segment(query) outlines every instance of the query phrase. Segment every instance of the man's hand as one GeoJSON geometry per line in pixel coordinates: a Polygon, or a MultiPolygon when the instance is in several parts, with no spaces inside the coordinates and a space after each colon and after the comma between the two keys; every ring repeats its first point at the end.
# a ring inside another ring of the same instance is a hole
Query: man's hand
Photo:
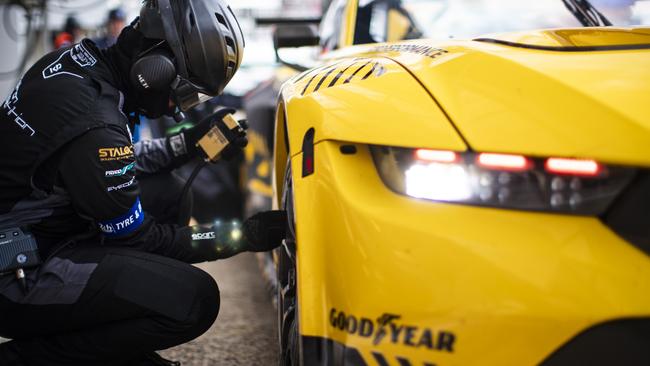
{"type": "Polygon", "coordinates": [[[286,233],[286,211],[267,211],[256,214],[244,221],[243,226],[236,221],[230,222],[217,222],[211,226],[196,226],[192,228],[192,248],[201,260],[207,261],[228,258],[245,251],[260,252],[272,250],[281,245],[286,233]]]}
{"type": "Polygon", "coordinates": [[[223,108],[218,110],[214,113],[208,116],[191,128],[182,131],[187,148],[188,155],[194,157],[200,152],[200,148],[196,146],[198,141],[212,128],[216,120],[222,119],[227,115],[236,113],[236,110],[232,108],[223,108]]]}
{"type": "MultiPolygon", "coordinates": [[[[185,129],[179,133],[168,137],[169,146],[175,157],[185,156],[188,158],[192,158],[203,153],[197,145],[197,142],[206,135],[211,128],[218,122],[223,121],[224,117],[229,114],[233,114],[237,111],[232,108],[222,108],[205,118],[191,128],[185,129]]],[[[221,154],[223,158],[230,159],[238,154],[238,152],[247,145],[247,141],[246,137],[241,137],[235,141],[231,141],[229,146],[221,154]]]]}
{"type": "Polygon", "coordinates": [[[286,237],[287,217],[286,211],[267,211],[258,213],[245,220],[243,224],[243,233],[247,240],[249,251],[260,252],[272,250],[282,244],[282,240],[286,237]]]}

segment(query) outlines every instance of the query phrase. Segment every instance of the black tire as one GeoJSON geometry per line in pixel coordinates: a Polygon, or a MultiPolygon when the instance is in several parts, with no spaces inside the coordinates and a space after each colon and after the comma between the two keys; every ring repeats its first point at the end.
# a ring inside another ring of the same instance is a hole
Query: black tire
{"type": "Polygon", "coordinates": [[[288,223],[287,235],[282,246],[277,249],[278,262],[277,269],[277,292],[278,326],[281,350],[279,366],[297,366],[302,364],[300,357],[301,349],[298,321],[297,282],[295,255],[296,251],[296,242],[293,199],[293,192],[290,163],[288,162],[285,176],[284,191],[282,206],[287,211],[288,223]]]}

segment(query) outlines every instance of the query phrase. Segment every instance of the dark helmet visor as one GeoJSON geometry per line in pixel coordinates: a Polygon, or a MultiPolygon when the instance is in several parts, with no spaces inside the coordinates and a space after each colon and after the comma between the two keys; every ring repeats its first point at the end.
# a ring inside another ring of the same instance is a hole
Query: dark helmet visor
{"type": "Polygon", "coordinates": [[[186,111],[200,104],[213,98],[214,96],[208,94],[204,88],[185,79],[179,76],[177,76],[176,80],[172,83],[171,94],[173,101],[181,111],[186,111]]]}

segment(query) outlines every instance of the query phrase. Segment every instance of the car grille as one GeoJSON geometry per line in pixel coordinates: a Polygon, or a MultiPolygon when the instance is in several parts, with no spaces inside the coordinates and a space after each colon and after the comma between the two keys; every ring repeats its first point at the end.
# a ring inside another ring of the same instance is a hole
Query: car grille
{"type": "Polygon", "coordinates": [[[631,185],[616,201],[608,211],[601,219],[610,228],[623,238],[650,256],[650,171],[642,171],[635,179],[631,185]]]}
{"type": "Polygon", "coordinates": [[[630,366],[646,366],[650,364],[650,319],[643,318],[641,319],[626,319],[613,321],[594,326],[576,336],[546,359],[540,366],[574,366],[578,365],[601,366],[621,365],[630,366]]]}

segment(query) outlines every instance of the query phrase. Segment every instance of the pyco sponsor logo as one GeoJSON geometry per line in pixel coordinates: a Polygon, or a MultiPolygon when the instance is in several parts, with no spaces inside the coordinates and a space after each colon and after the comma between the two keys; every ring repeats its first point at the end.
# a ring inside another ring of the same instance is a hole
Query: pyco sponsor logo
{"type": "Polygon", "coordinates": [[[378,346],[385,342],[416,348],[425,348],[431,350],[453,353],[456,337],[453,333],[446,331],[437,331],[430,328],[404,324],[400,321],[401,315],[386,313],[375,319],[366,318],[344,313],[333,308],[330,310],[330,325],[335,328],[348,333],[362,337],[372,339],[373,345],[378,346]]]}
{"type": "Polygon", "coordinates": [[[122,184],[116,186],[112,186],[107,188],[107,192],[116,191],[126,188],[134,184],[135,180],[135,177],[132,177],[129,181],[122,184]]]}
{"type": "Polygon", "coordinates": [[[133,157],[133,146],[123,146],[121,147],[100,148],[98,151],[100,161],[105,161],[120,160],[133,157]]]}
{"type": "Polygon", "coordinates": [[[215,239],[216,237],[214,232],[206,232],[202,233],[196,233],[192,234],[192,240],[206,240],[215,239]]]}

